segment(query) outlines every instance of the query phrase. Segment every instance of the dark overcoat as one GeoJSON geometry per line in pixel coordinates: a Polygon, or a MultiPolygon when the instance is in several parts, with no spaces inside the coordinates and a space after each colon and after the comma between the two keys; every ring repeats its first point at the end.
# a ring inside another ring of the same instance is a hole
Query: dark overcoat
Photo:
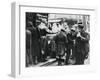
{"type": "Polygon", "coordinates": [[[86,59],[84,58],[88,55],[89,51],[89,41],[90,37],[88,33],[84,31],[83,31],[80,33],[81,35],[84,39],[83,39],[79,37],[76,38],[75,50],[76,50],[75,54],[77,54],[75,56],[79,58],[86,59]]]}

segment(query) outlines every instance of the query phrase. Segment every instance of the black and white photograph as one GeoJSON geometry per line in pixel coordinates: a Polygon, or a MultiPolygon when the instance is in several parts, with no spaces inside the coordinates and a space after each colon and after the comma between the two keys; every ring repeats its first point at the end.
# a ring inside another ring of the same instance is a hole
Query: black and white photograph
{"type": "Polygon", "coordinates": [[[90,15],[82,14],[78,14],[56,13],[31,12],[25,12],[25,42],[26,46],[25,57],[25,66],[28,67],[39,67],[56,66],[67,66],[86,65],[90,64],[90,44],[90,15]]]}

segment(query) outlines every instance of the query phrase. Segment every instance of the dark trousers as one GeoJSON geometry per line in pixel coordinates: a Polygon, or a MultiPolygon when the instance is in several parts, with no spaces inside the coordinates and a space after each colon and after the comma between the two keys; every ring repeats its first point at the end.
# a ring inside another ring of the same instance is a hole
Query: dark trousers
{"type": "Polygon", "coordinates": [[[59,55],[57,60],[58,62],[58,66],[62,65],[62,62],[64,62],[64,58],[63,60],[61,55],[59,55]]]}
{"type": "Polygon", "coordinates": [[[71,55],[71,51],[73,47],[73,45],[71,44],[67,44],[66,49],[67,47],[66,54],[66,59],[65,64],[67,65],[70,57],[71,55]]]}
{"type": "Polygon", "coordinates": [[[81,52],[79,53],[78,51],[75,56],[76,58],[76,63],[74,64],[79,65],[84,64],[84,54],[83,56],[81,52]]]}
{"type": "Polygon", "coordinates": [[[67,52],[65,64],[69,64],[68,63],[70,56],[71,50],[69,49],[67,49],[66,54],[67,52]]]}

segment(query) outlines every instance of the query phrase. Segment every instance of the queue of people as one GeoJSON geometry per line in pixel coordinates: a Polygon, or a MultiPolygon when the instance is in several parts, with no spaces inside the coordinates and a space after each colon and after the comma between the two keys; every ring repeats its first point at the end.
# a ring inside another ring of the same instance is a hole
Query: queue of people
{"type": "Polygon", "coordinates": [[[47,32],[45,25],[43,25],[43,22],[37,24],[37,27],[34,27],[32,22],[30,21],[29,20],[28,25],[26,28],[26,66],[33,65],[35,65],[40,62],[46,61],[46,60],[48,53],[48,42],[46,38],[46,34],[51,32],[47,32]],[[43,27],[45,28],[42,28],[43,27]]]}
{"type": "MultiPolygon", "coordinates": [[[[38,64],[40,62],[47,61],[49,56],[49,58],[55,58],[57,60],[58,64],[58,65],[62,65],[62,64],[66,65],[70,64],[69,61],[69,59],[71,59],[75,61],[74,65],[79,65],[84,64],[84,61],[87,57],[88,59],[89,49],[89,40],[90,38],[89,33],[85,32],[84,27],[85,26],[81,23],[78,23],[72,26],[72,28],[69,28],[68,24],[66,23],[68,22],[63,22],[60,26],[60,24],[58,25],[57,23],[58,28],[59,26],[59,29],[54,29],[57,31],[55,32],[46,27],[46,25],[44,25],[45,27],[41,29],[40,26],[44,27],[43,26],[43,24],[42,26],[40,22],[37,26],[38,27],[34,27],[32,24],[32,22],[29,22],[29,26],[26,29],[26,66],[29,66],[29,64],[34,65],[38,64]],[[57,34],[50,40],[48,40],[46,35],[48,34],[57,34]]],[[[55,24],[53,24],[55,25],[57,24],[55,24]]]]}

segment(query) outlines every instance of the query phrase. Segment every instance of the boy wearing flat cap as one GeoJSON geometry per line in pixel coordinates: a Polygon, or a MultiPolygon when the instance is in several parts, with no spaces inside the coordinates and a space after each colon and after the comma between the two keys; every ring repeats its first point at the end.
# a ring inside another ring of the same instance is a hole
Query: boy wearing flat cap
{"type": "Polygon", "coordinates": [[[67,50],[66,51],[67,56],[66,54],[66,60],[65,64],[68,65],[69,63],[70,56],[73,60],[74,58],[74,48],[76,36],[76,31],[75,27],[73,27],[70,29],[70,33],[67,34],[67,38],[68,42],[66,45],[67,50]]]}

